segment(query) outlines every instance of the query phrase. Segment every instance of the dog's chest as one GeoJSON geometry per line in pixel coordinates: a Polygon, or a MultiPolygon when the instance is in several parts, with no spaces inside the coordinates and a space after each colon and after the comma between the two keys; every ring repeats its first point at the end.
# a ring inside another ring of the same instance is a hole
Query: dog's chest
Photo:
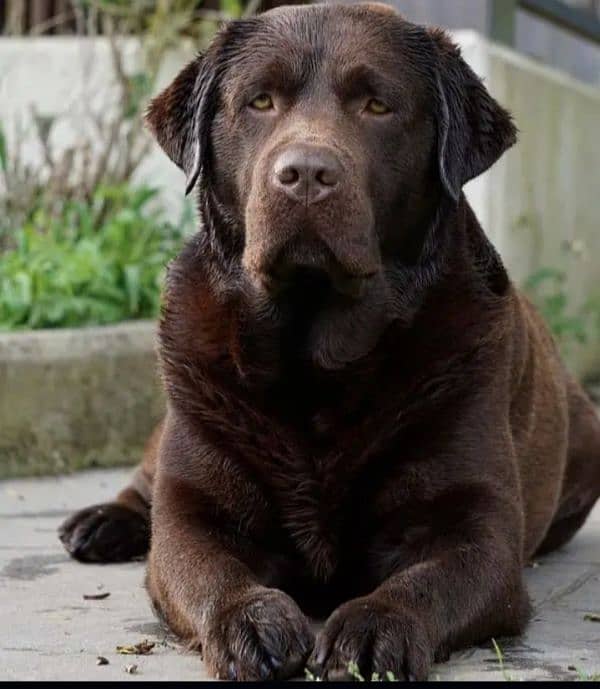
{"type": "Polygon", "coordinates": [[[354,378],[342,387],[337,381],[304,380],[302,371],[296,371],[292,377],[259,394],[253,389],[224,391],[215,385],[211,391],[210,379],[203,388],[201,424],[210,440],[217,445],[224,455],[242,467],[265,488],[269,510],[275,522],[295,551],[301,555],[313,580],[330,581],[341,564],[352,538],[368,521],[370,483],[374,477],[372,467],[385,452],[397,430],[398,408],[393,400],[385,399],[386,404],[378,404],[377,395],[382,391],[375,381],[363,386],[354,378]]]}
{"type": "Polygon", "coordinates": [[[357,429],[337,423],[336,414],[327,410],[306,416],[303,422],[301,435],[286,435],[286,428],[277,427],[265,420],[262,430],[253,447],[239,459],[253,468],[268,486],[270,506],[276,517],[276,522],[291,547],[304,560],[309,578],[325,583],[333,581],[339,569],[348,564],[348,556],[356,549],[363,550],[371,540],[372,508],[372,496],[376,490],[376,477],[369,469],[383,455],[385,443],[378,444],[378,434],[381,429],[374,424],[370,429],[357,429]]]}

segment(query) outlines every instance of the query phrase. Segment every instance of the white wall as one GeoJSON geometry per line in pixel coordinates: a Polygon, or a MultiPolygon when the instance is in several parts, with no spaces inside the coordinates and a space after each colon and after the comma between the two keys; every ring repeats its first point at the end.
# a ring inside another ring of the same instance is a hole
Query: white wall
{"type": "MultiPolygon", "coordinates": [[[[32,121],[31,106],[41,115],[57,116],[57,125],[53,130],[52,143],[59,151],[95,131],[90,114],[106,118],[115,107],[118,91],[113,69],[109,43],[104,39],[85,39],[66,37],[39,37],[34,38],[0,38],[0,120],[7,134],[9,151],[13,150],[20,133],[24,134],[23,159],[28,163],[39,164],[42,154],[32,121]]],[[[138,179],[164,188],[167,201],[174,211],[179,212],[183,199],[184,177],[156,145],[136,175],[138,179]]],[[[167,84],[194,54],[192,46],[182,46],[181,50],[170,54],[161,69],[158,81],[160,87],[167,84]]],[[[134,73],[140,62],[139,45],[134,39],[128,39],[123,42],[124,66],[128,73],[134,73]]]]}
{"type": "MultiPolygon", "coordinates": [[[[454,34],[474,70],[484,78],[490,91],[513,112],[521,133],[519,143],[491,170],[469,184],[466,191],[483,225],[504,258],[518,283],[542,266],[565,269],[569,275],[567,291],[575,310],[590,296],[600,297],[600,138],[597,133],[600,120],[600,89],[579,83],[571,77],[541,65],[510,50],[494,45],[473,31],[459,31],[454,34]]],[[[41,38],[33,39],[0,39],[0,119],[9,133],[9,146],[16,126],[28,129],[30,103],[34,103],[41,114],[66,114],[64,122],[56,132],[56,146],[65,146],[87,122],[86,109],[101,113],[114,103],[109,46],[102,40],[63,38],[41,38]]],[[[164,187],[168,203],[174,211],[181,207],[184,183],[183,175],[156,147],[139,172],[139,179],[164,187]]],[[[588,344],[572,352],[578,373],[600,372],[600,344],[592,331],[588,344]]],[[[159,82],[164,85],[193,54],[191,46],[171,55],[164,65],[159,82]]],[[[129,67],[136,63],[136,45],[132,40],[126,49],[129,67]]],[[[34,162],[41,155],[30,139],[25,154],[34,162]]]]}

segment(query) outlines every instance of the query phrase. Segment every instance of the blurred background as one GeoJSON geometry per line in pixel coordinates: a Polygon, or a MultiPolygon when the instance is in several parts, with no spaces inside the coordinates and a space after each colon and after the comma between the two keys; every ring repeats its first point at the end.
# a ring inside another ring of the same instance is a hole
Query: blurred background
{"type": "MultiPolygon", "coordinates": [[[[221,21],[261,11],[282,3],[253,0],[0,0],[0,478],[57,473],[85,467],[117,465],[136,461],[143,443],[163,409],[154,356],[154,332],[165,265],[195,226],[194,205],[183,198],[184,177],[149,138],[140,120],[147,102],[207,42],[221,21]]],[[[450,28],[466,59],[498,100],[514,112],[521,140],[493,169],[467,186],[467,193],[483,225],[504,258],[515,281],[529,293],[546,318],[572,370],[595,393],[600,370],[600,0],[398,0],[393,3],[409,20],[450,28]]]]}

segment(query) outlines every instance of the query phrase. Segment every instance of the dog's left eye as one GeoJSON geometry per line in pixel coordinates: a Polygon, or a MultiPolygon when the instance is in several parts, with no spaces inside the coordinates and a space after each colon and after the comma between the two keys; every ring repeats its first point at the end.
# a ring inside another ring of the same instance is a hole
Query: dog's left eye
{"type": "Polygon", "coordinates": [[[250,107],[260,111],[265,111],[273,108],[273,102],[271,96],[265,93],[263,93],[255,97],[250,103],[250,107]]]}
{"type": "Polygon", "coordinates": [[[371,114],[379,115],[383,115],[389,113],[390,109],[381,101],[377,99],[370,99],[366,105],[365,110],[371,114]]]}

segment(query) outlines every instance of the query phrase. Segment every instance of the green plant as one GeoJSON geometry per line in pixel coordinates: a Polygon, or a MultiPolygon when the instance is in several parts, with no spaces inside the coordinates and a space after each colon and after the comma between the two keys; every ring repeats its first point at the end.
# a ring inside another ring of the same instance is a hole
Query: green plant
{"type": "Polygon", "coordinates": [[[503,653],[499,645],[493,637],[491,640],[496,656],[499,666],[500,670],[505,681],[513,681],[512,677],[505,667],[505,661],[503,653]]]}
{"type": "Polygon", "coordinates": [[[45,328],[109,323],[134,318],[152,317],[158,313],[164,267],[180,246],[182,238],[190,226],[191,216],[188,211],[179,223],[174,225],[166,221],[156,205],[156,189],[121,186],[98,188],[89,200],[67,200],[51,214],[43,206],[33,211],[27,222],[13,233],[12,248],[5,250],[0,263],[0,329],[45,328]]]}
{"type": "Polygon", "coordinates": [[[566,274],[563,270],[549,267],[543,267],[531,275],[525,282],[524,287],[539,309],[559,343],[564,349],[574,343],[585,343],[588,335],[590,308],[588,304],[577,311],[573,312],[570,307],[568,296],[565,290],[566,274]]]}
{"type": "MultiPolygon", "coordinates": [[[[189,51],[204,47],[222,19],[240,16],[244,10],[241,0],[221,0],[216,9],[205,9],[201,0],[66,0],[63,10],[51,19],[31,28],[31,34],[43,33],[50,29],[61,30],[88,37],[102,36],[108,40],[111,60],[110,88],[101,107],[86,105],[83,116],[68,112],[41,113],[33,101],[28,112],[0,126],[0,250],[12,247],[12,230],[29,222],[33,213],[43,208],[46,214],[57,216],[66,201],[89,203],[97,187],[127,184],[153,146],[151,138],[145,130],[142,114],[152,93],[156,93],[159,72],[168,52],[182,46],[182,39],[186,39],[189,51]],[[71,123],[77,135],[58,147],[56,131],[71,123]],[[39,159],[34,163],[21,154],[25,144],[39,150],[39,159]],[[135,44],[134,62],[126,56],[135,44]]],[[[25,29],[25,3],[14,2],[14,21],[7,21],[5,28],[11,34],[25,29]]],[[[245,12],[256,10],[257,2],[251,2],[245,8],[245,12]]],[[[92,101],[91,94],[81,102],[92,101]]]]}
{"type": "Polygon", "coordinates": [[[10,34],[42,34],[50,29],[85,36],[105,36],[110,46],[115,89],[99,109],[86,111],[83,120],[77,115],[78,138],[65,146],[56,146],[55,127],[73,117],[69,112],[46,114],[31,106],[31,118],[21,117],[0,127],[0,330],[99,324],[156,315],[159,306],[161,277],[165,263],[173,256],[191,220],[189,206],[177,226],[165,221],[157,209],[156,190],[130,187],[130,180],[153,145],[144,128],[142,114],[150,95],[156,91],[159,71],[169,50],[181,47],[183,38],[196,49],[205,46],[221,20],[255,12],[261,0],[221,0],[211,9],[198,0],[66,0],[62,11],[41,24],[27,28],[24,3],[15,2],[3,29],[10,34]],[[34,165],[21,152],[32,135],[41,157],[34,165]],[[133,71],[126,53],[133,37],[138,45],[133,71]]]}
{"type": "MultiPolygon", "coordinates": [[[[382,682],[386,681],[393,682],[399,681],[391,671],[387,671],[382,677],[379,673],[373,672],[369,680],[366,680],[364,676],[361,673],[357,663],[351,661],[348,663],[347,670],[349,675],[353,681],[366,682],[364,681],[378,682],[382,682]]],[[[308,681],[322,681],[320,677],[316,676],[307,668],[305,668],[305,679],[308,681]]]]}
{"type": "Polygon", "coordinates": [[[594,673],[590,674],[583,671],[579,669],[576,669],[577,677],[577,681],[592,682],[600,682],[600,673],[594,673]]]}

